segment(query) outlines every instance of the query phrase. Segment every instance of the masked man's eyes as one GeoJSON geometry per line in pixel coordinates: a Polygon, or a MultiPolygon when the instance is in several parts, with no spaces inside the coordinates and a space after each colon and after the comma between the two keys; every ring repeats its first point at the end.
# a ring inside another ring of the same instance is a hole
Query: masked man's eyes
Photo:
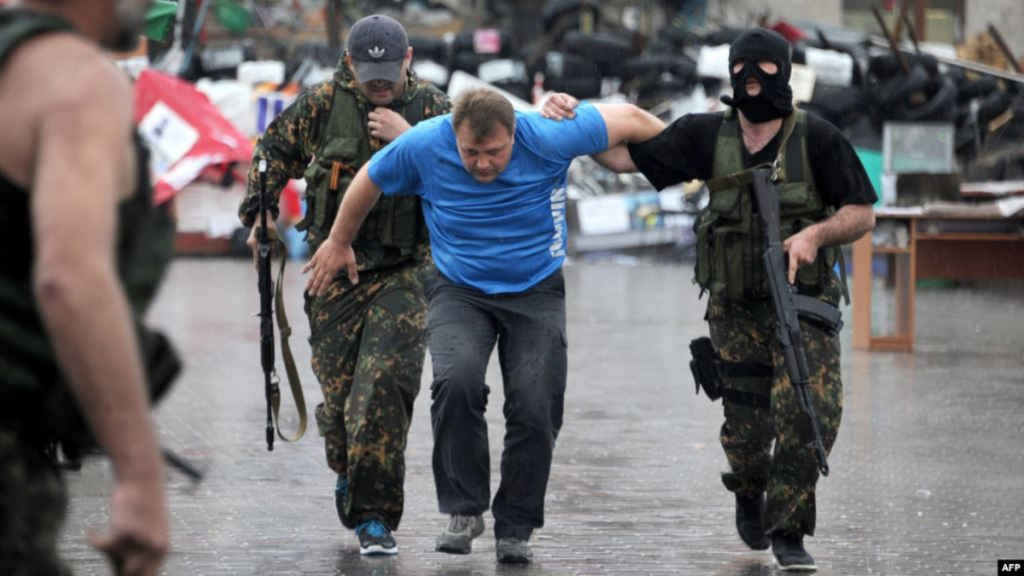
{"type": "MultiPolygon", "coordinates": [[[[758,62],[758,64],[762,71],[772,76],[778,72],[778,66],[775,62],[767,60],[762,60],[758,62]]],[[[732,73],[735,74],[739,73],[747,62],[745,59],[741,59],[734,62],[732,69],[732,73]]]]}

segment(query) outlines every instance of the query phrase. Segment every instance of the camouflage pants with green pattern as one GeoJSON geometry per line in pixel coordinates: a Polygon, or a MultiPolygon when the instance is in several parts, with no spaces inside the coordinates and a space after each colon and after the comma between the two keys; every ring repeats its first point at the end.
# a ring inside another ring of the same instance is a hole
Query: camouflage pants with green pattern
{"type": "MultiPolygon", "coordinates": [[[[713,299],[708,308],[708,318],[713,346],[724,362],[768,366],[772,377],[722,375],[727,392],[723,399],[725,418],[719,437],[732,471],[721,474],[727,490],[742,495],[752,495],[766,490],[767,498],[764,526],[767,535],[786,533],[814,534],[816,513],[815,488],[819,473],[809,419],[801,412],[795,393],[790,383],[773,326],[773,313],[770,302],[745,306],[713,299]]],[[[840,372],[840,344],[837,336],[830,336],[818,327],[801,319],[809,376],[809,388],[826,453],[831,450],[839,429],[843,402],[840,372]]]]}
{"type": "Polygon", "coordinates": [[[21,435],[0,424],[0,574],[7,576],[61,576],[71,574],[57,555],[57,543],[67,506],[67,494],[60,473],[42,451],[26,442],[21,435]]]}
{"type": "Polygon", "coordinates": [[[385,271],[361,272],[359,284],[353,286],[341,275],[321,298],[307,299],[306,308],[311,326],[312,366],[321,386],[325,401],[315,408],[319,432],[325,439],[327,463],[335,472],[348,478],[349,486],[345,510],[350,528],[374,517],[395,530],[401,522],[404,504],[405,447],[415,399],[419,391],[425,354],[425,299],[422,283],[425,265],[410,264],[385,271]]]}

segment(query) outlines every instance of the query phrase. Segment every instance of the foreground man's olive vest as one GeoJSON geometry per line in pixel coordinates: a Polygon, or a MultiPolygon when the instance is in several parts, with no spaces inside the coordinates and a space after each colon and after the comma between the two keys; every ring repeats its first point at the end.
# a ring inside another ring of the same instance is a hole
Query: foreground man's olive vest
{"type": "MultiPolygon", "coordinates": [[[[370,104],[361,104],[357,95],[336,79],[333,100],[324,136],[313,161],[305,172],[307,212],[305,219],[296,227],[300,230],[306,230],[310,253],[314,253],[329,233],[345,193],[356,173],[384,144],[370,136],[367,125],[370,104]]],[[[354,244],[373,242],[385,247],[399,250],[403,256],[410,256],[418,243],[426,239],[428,233],[422,215],[419,196],[381,196],[362,225],[354,244]]],[[[405,94],[390,106],[412,126],[425,119],[430,94],[409,82],[405,94]]]]}
{"type": "MultiPolygon", "coordinates": [[[[722,122],[716,142],[712,179],[707,182],[710,195],[709,204],[695,223],[697,250],[695,282],[714,297],[734,301],[744,301],[766,297],[768,293],[762,258],[766,245],[763,224],[759,214],[753,212],[754,200],[749,181],[738,177],[744,171],[742,131],[737,117],[730,109],[722,122]]],[[[835,212],[833,207],[825,204],[816,190],[807,152],[807,123],[805,111],[798,110],[784,123],[779,157],[781,184],[777,186],[780,209],[780,232],[783,240],[805,228],[829,217],[835,212]],[[787,123],[792,125],[791,133],[786,137],[787,123]]],[[[796,282],[800,293],[821,298],[835,305],[846,292],[845,283],[835,278],[834,266],[842,255],[838,246],[820,248],[815,262],[798,269],[796,282]]]]}
{"type": "MultiPolygon", "coordinates": [[[[34,299],[32,277],[35,252],[29,193],[13,184],[0,174],[0,246],[4,247],[0,265],[0,418],[33,418],[44,403],[52,403],[60,376],[59,367],[34,299]]],[[[167,213],[153,208],[145,150],[137,140],[138,177],[136,194],[119,205],[117,257],[120,278],[136,318],[140,318],[153,298],[173,251],[174,227],[167,213]]],[[[51,17],[18,10],[0,10],[0,74],[7,57],[25,40],[40,34],[72,30],[66,22],[51,17]]],[[[136,326],[152,388],[168,371],[156,376],[152,370],[158,363],[176,372],[177,360],[163,336],[146,329],[137,321],[136,326]]]]}

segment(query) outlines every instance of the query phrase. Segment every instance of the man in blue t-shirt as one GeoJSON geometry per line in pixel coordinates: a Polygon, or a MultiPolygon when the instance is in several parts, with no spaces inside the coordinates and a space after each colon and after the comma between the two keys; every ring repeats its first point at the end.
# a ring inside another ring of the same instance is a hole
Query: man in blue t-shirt
{"type": "Polygon", "coordinates": [[[326,288],[342,268],[347,268],[350,282],[359,282],[351,242],[378,195],[419,194],[430,233],[436,274],[428,283],[427,333],[434,374],[431,411],[434,440],[433,467],[440,511],[452,517],[437,542],[438,551],[466,554],[484,528],[482,514],[490,506],[489,453],[485,413],[488,391],[484,377],[491,352],[497,346],[504,381],[506,429],[501,482],[492,504],[498,562],[525,563],[532,558],[529,540],[535,528],[543,527],[543,506],[555,441],[561,426],[567,370],[564,279],[561,270],[566,248],[566,174],[573,157],[590,154],[603,163],[605,150],[655,137],[665,126],[655,117],[629,104],[597,105],[579,104],[573,121],[560,123],[535,114],[515,113],[510,103],[494,91],[479,88],[460,95],[451,114],[421,122],[378,153],[353,179],[329,236],[303,270],[313,271],[306,288],[314,296],[326,288]]]}

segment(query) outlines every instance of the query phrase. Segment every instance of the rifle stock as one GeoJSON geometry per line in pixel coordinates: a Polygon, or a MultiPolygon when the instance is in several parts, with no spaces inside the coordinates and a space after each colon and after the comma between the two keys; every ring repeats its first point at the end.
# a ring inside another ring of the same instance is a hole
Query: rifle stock
{"type": "Polygon", "coordinates": [[[809,374],[796,301],[798,296],[793,286],[789,284],[787,274],[788,270],[781,240],[779,206],[772,183],[772,169],[758,169],[753,171],[752,186],[759,211],[765,226],[767,246],[762,258],[765,268],[774,311],[776,316],[776,330],[786,369],[802,412],[808,417],[813,433],[813,442],[821,474],[828,477],[829,467],[820,432],[819,423],[812,404],[809,389],[809,374]]]}
{"type": "Polygon", "coordinates": [[[267,175],[267,160],[261,159],[259,163],[259,175],[260,225],[257,231],[258,255],[258,286],[260,297],[260,335],[261,361],[264,377],[266,404],[266,440],[268,452],[273,450],[274,428],[272,412],[272,400],[276,377],[275,369],[273,322],[273,282],[271,274],[271,247],[267,225],[267,209],[268,203],[266,187],[267,175]]]}

